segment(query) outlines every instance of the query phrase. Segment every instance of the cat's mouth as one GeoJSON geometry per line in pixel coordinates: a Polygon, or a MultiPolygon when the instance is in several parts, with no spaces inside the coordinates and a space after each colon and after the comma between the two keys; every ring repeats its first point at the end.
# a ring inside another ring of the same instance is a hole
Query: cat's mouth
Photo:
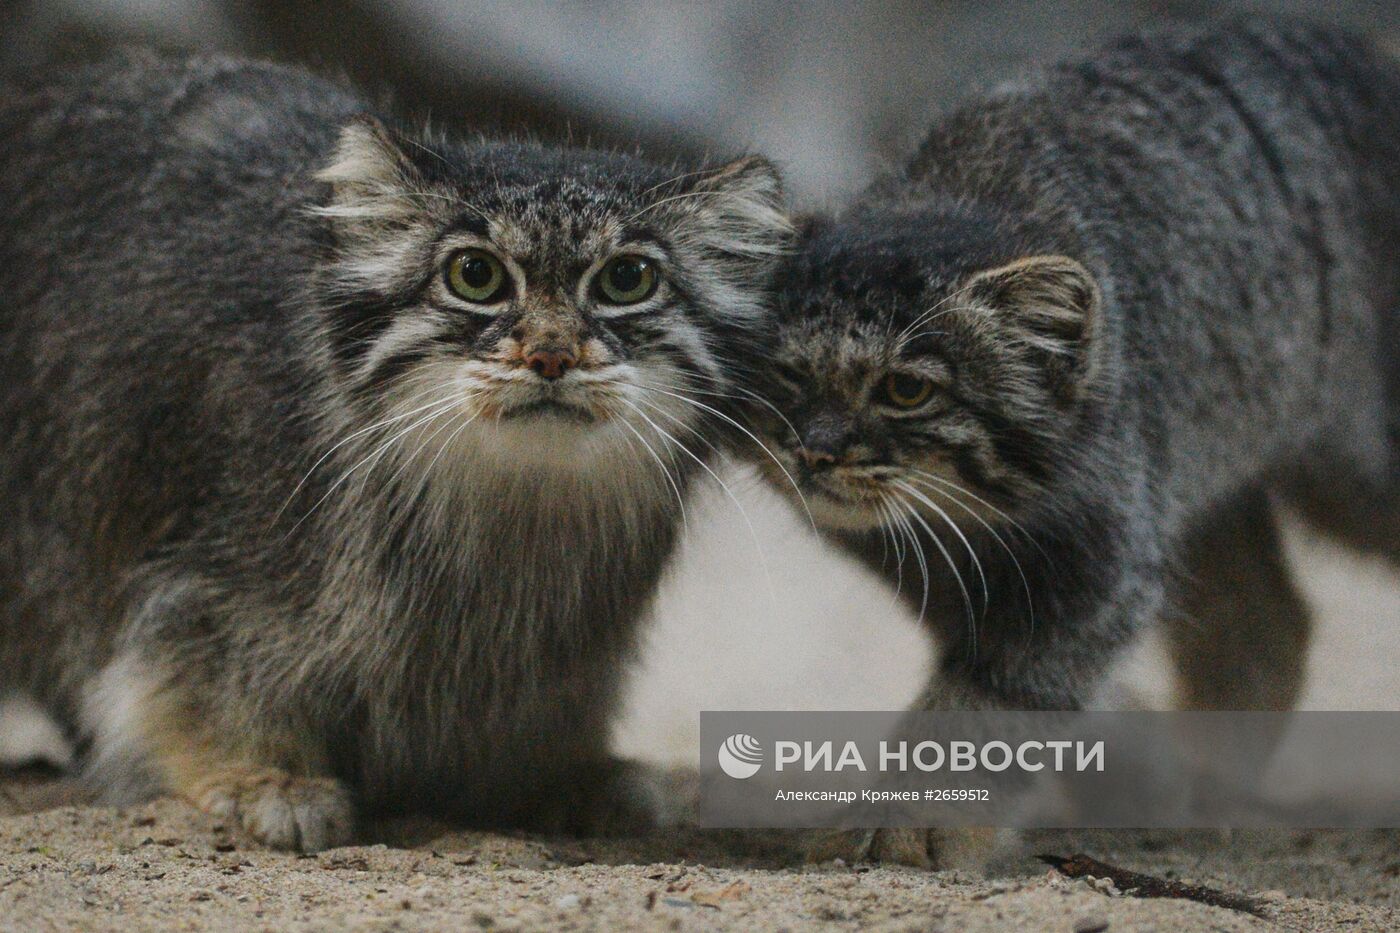
{"type": "Polygon", "coordinates": [[[838,530],[862,530],[876,527],[884,523],[883,503],[888,496],[879,478],[863,474],[844,475],[844,471],[804,472],[798,482],[805,505],[819,525],[838,530]]]}
{"type": "Polygon", "coordinates": [[[881,490],[875,481],[862,477],[843,476],[830,473],[822,473],[809,476],[805,486],[821,495],[825,495],[838,501],[850,504],[879,501],[881,490]]]}
{"type": "MultiPolygon", "coordinates": [[[[814,470],[800,468],[795,472],[797,489],[816,522],[833,530],[856,531],[869,530],[901,521],[903,516],[937,517],[944,523],[970,518],[984,526],[999,521],[1010,521],[1005,512],[948,476],[948,472],[931,472],[938,468],[931,464],[927,470],[907,472],[898,465],[888,464],[879,466],[841,467],[814,470]]],[[[786,480],[779,476],[776,481],[782,485],[786,480]]],[[[788,491],[793,491],[793,484],[787,484],[788,491]]]]}
{"type": "Polygon", "coordinates": [[[544,397],[501,409],[501,419],[510,420],[547,419],[554,418],[577,423],[588,424],[601,420],[601,414],[596,410],[571,401],[555,397],[544,397]]]}
{"type": "Polygon", "coordinates": [[[596,381],[585,383],[572,382],[567,378],[548,385],[521,384],[517,381],[507,382],[497,388],[490,398],[499,421],[524,423],[543,421],[581,425],[593,425],[610,420],[614,415],[613,394],[610,383],[596,381]]]}

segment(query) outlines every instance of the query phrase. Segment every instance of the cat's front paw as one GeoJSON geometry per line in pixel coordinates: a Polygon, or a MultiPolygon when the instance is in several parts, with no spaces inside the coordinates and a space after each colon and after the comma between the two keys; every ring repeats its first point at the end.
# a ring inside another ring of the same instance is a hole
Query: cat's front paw
{"type": "Polygon", "coordinates": [[[347,844],[353,839],[354,811],[348,791],[335,779],[295,777],[272,768],[225,774],[210,782],[194,801],[204,811],[226,819],[235,820],[258,841],[272,848],[311,853],[347,844]]]}
{"type": "Polygon", "coordinates": [[[996,829],[980,828],[899,828],[815,831],[807,841],[804,851],[809,862],[824,862],[839,858],[848,864],[864,862],[942,870],[956,868],[978,871],[983,869],[995,850],[998,835],[996,829]]]}

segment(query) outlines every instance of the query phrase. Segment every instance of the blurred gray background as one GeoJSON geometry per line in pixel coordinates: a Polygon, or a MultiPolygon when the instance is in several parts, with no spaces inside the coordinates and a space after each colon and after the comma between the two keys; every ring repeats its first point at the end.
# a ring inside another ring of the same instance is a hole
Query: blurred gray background
{"type": "MultiPolygon", "coordinates": [[[[11,69],[99,54],[108,45],[134,42],[174,49],[216,49],[292,61],[347,78],[400,112],[448,128],[632,148],[663,158],[751,150],[765,152],[785,167],[796,202],[805,209],[836,206],[913,144],[936,113],[1029,65],[1073,54],[1115,34],[1167,22],[1193,22],[1230,14],[1299,14],[1371,33],[1400,55],[1400,0],[1220,4],[1193,0],[1026,2],[837,2],[600,0],[562,4],[450,2],[446,0],[331,0],[303,3],[262,0],[0,0],[0,68],[11,69]]],[[[693,761],[699,710],[723,708],[898,708],[912,697],[931,662],[931,648],[880,584],[826,552],[792,513],[745,473],[726,471],[748,518],[712,489],[699,505],[683,553],[659,600],[656,623],[619,737],[623,750],[654,759],[693,761]]],[[[1290,517],[1290,552],[1321,618],[1305,705],[1312,708],[1400,708],[1400,581],[1388,569],[1317,539],[1290,517]]],[[[1150,638],[1124,664],[1117,679],[1150,704],[1170,702],[1170,679],[1150,638]]]]}

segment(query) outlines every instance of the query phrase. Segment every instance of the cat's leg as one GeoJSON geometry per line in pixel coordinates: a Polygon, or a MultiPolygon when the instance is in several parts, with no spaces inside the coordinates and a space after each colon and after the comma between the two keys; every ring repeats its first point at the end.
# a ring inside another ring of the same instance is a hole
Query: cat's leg
{"type": "Polygon", "coordinates": [[[242,704],[237,698],[211,696],[209,683],[190,679],[132,652],[121,655],[102,671],[86,698],[84,717],[94,739],[89,776],[102,786],[109,798],[122,799],[161,793],[179,795],[210,814],[234,821],[260,842],[275,848],[312,852],[348,843],[354,830],[354,812],[348,790],[328,773],[324,754],[315,739],[287,724],[275,724],[234,711],[242,704]]]}
{"type": "Polygon", "coordinates": [[[1284,491],[1285,501],[1298,509],[1308,522],[1345,545],[1365,553],[1378,555],[1400,569],[1400,473],[1386,482],[1363,479],[1344,469],[1330,470],[1324,478],[1299,480],[1288,485],[1284,491]]]}
{"type": "Polygon", "coordinates": [[[308,852],[345,844],[352,836],[355,815],[348,790],[331,775],[324,739],[304,720],[243,680],[231,677],[226,627],[204,603],[202,583],[192,576],[155,568],[132,588],[139,592],[120,637],[116,653],[86,687],[80,716],[91,741],[88,774],[110,800],[118,801],[165,793],[181,796],[206,812],[234,821],[265,845],[308,852]]]}
{"type": "Polygon", "coordinates": [[[1296,703],[1304,683],[1312,613],[1294,584],[1266,492],[1252,490],[1209,515],[1186,540],[1182,567],[1173,584],[1170,604],[1164,615],[1164,627],[1178,676],[1180,707],[1201,710],[1290,710],[1296,703]]]}
{"type": "Polygon", "coordinates": [[[661,826],[678,820],[677,808],[659,770],[634,761],[615,758],[607,758],[574,769],[556,798],[562,807],[551,829],[578,836],[619,838],[645,836],[661,826]]]}
{"type": "MultiPolygon", "coordinates": [[[[1298,509],[1309,522],[1352,548],[1381,556],[1400,570],[1400,361],[1390,349],[1400,345],[1400,306],[1392,300],[1378,306],[1388,309],[1378,315],[1378,330],[1372,345],[1384,349],[1378,356],[1381,412],[1373,422],[1365,417],[1370,407],[1359,403],[1355,409],[1361,424],[1338,417],[1339,435],[1311,452],[1280,488],[1286,502],[1298,509]]],[[[1395,276],[1395,285],[1400,287],[1400,276],[1395,276]]]]}
{"type": "Polygon", "coordinates": [[[532,747],[518,750],[522,759],[534,758],[529,785],[521,787],[522,796],[507,806],[518,814],[514,822],[540,833],[593,837],[638,837],[678,820],[681,807],[660,768],[608,754],[619,689],[615,667],[607,666],[560,685],[561,690],[539,696],[539,707],[531,713],[532,731],[541,737],[532,747]]]}
{"type": "MultiPolygon", "coordinates": [[[[1295,707],[1304,685],[1310,640],[1311,612],[1293,580],[1267,493],[1254,488],[1205,517],[1184,542],[1182,562],[1173,582],[1171,602],[1164,614],[1164,628],[1177,676],[1177,706],[1187,710],[1286,711],[1295,707]]],[[[1181,783],[1197,806],[1210,808],[1224,801],[1244,801],[1256,794],[1260,782],[1287,728],[1286,716],[1260,721],[1225,744],[1210,738],[1205,745],[1185,747],[1187,769],[1181,783]]]]}
{"type": "MultiPolygon", "coordinates": [[[[990,601],[974,629],[956,603],[943,606],[935,621],[945,650],[941,668],[913,708],[917,711],[1077,710],[1097,691],[1117,651],[1140,629],[1157,618],[1164,603],[1163,548],[1149,510],[1127,515],[1105,507],[1080,513],[1086,517],[1058,529],[1044,528],[1035,545],[1006,536],[1006,546],[983,552],[980,561],[988,580],[990,601]]],[[[1001,834],[986,828],[890,828],[818,834],[807,850],[814,859],[873,860],[926,867],[975,867],[986,862],[1001,834]]]]}

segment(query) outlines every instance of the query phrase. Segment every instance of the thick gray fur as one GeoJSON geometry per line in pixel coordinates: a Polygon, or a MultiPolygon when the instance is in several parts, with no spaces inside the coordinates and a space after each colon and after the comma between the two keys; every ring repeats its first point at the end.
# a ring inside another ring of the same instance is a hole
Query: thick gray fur
{"type": "MultiPolygon", "coordinates": [[[[1144,624],[1160,617],[1192,543],[1223,508],[1234,527],[1272,533],[1264,490],[1330,494],[1333,519],[1374,508],[1393,535],[1400,483],[1400,68],[1361,41],[1327,28],[1242,24],[1123,40],[1087,60],[1059,65],[976,100],[939,122],[904,169],[880,180],[835,220],[814,220],[780,287],[779,363],[760,387],[785,418],[754,412],[790,470],[801,475],[810,507],[835,540],[899,584],[943,641],[944,666],[923,701],[926,705],[1072,709],[1090,700],[1115,650],[1144,624]],[[892,370],[932,379],[931,401],[911,413],[878,403],[878,380],[892,370]],[[913,540],[928,560],[933,585],[925,607],[913,540]],[[966,587],[970,611],[933,538],[937,535],[966,587]],[[974,561],[946,519],[957,521],[986,577],[986,600],[974,561]],[[1074,261],[1012,264],[1047,255],[1074,261]],[[899,503],[876,506],[880,487],[899,503]]],[[[1282,689],[1267,703],[1291,701],[1296,689],[1282,689]]],[[[1228,604],[1197,594],[1193,606],[1228,604]]]]}
{"type": "Polygon", "coordinates": [[[229,813],[269,843],[313,849],[347,840],[355,811],[431,810],[494,826],[593,829],[630,805],[606,746],[621,673],[681,524],[679,503],[710,450],[697,436],[716,434],[729,357],[745,353],[785,231],[777,177],[761,159],[686,172],[617,154],[487,142],[468,144],[387,128],[355,94],[296,70],[222,59],[171,61],[137,55],[63,74],[38,74],[6,87],[0,103],[0,474],[7,514],[0,532],[0,689],[35,693],[82,741],[91,772],[116,798],[168,789],[229,813]],[[497,307],[470,307],[444,290],[443,252],[460,241],[504,254],[526,284],[497,307]],[[583,283],[607,254],[639,249],[657,257],[665,282],[655,297],[625,314],[605,314],[583,283]],[[527,342],[574,341],[579,367],[550,382],[521,362],[527,342]]]}
{"type": "MultiPolygon", "coordinates": [[[[937,123],[906,167],[877,182],[836,219],[814,219],[780,283],[778,356],[757,387],[776,407],[753,412],[829,537],[897,584],[941,640],[944,660],[919,704],[931,708],[1075,708],[1091,701],[1115,651],[1148,622],[1167,618],[1190,705],[1279,709],[1297,698],[1307,640],[1306,608],[1288,582],[1269,508],[1269,493],[1289,494],[1356,541],[1400,555],[1400,68],[1360,41],[1330,29],[1249,23],[1123,40],[1087,60],[1059,65],[973,101],[937,123]],[[880,400],[887,373],[932,381],[929,400],[907,410],[880,400]]],[[[903,831],[841,836],[836,854],[925,864],[960,840],[903,831]]]]}

